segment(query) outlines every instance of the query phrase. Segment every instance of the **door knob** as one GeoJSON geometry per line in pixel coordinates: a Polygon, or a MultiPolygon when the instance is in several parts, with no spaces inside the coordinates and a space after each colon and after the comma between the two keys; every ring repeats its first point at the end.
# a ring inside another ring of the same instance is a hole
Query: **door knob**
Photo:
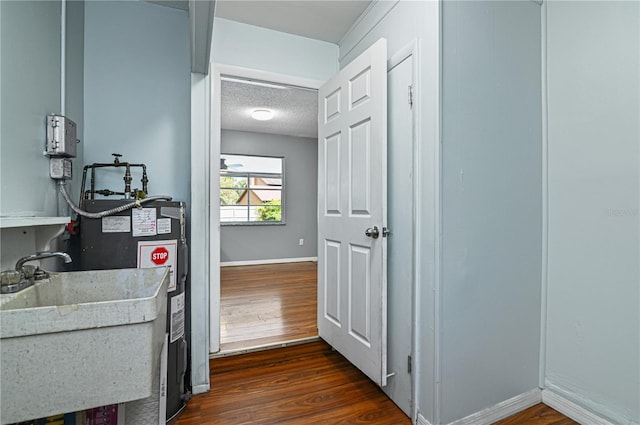
{"type": "Polygon", "coordinates": [[[369,228],[365,230],[365,235],[368,237],[373,237],[371,238],[376,239],[379,237],[380,233],[380,232],[377,226],[372,227],[374,228],[369,228]]]}

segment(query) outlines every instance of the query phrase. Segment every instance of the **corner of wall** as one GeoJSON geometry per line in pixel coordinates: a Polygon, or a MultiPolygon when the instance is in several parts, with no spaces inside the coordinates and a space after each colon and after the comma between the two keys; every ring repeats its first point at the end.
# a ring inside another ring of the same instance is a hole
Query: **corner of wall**
{"type": "Polygon", "coordinates": [[[419,425],[433,425],[420,413],[417,414],[416,424],[419,425]]]}
{"type": "Polygon", "coordinates": [[[210,280],[210,251],[219,240],[211,242],[209,232],[209,170],[208,165],[210,132],[209,134],[210,77],[202,74],[191,73],[191,156],[190,160],[191,198],[190,237],[190,266],[192,331],[191,340],[192,379],[194,393],[208,391],[210,383],[209,378],[210,327],[210,307],[209,302],[210,280]]]}
{"type": "Polygon", "coordinates": [[[638,421],[631,421],[627,418],[613,418],[608,415],[605,407],[599,406],[588,400],[583,399],[575,394],[570,394],[550,383],[542,391],[542,402],[546,405],[556,410],[566,416],[583,425],[613,425],[617,424],[638,425],[638,421]],[[612,420],[606,419],[607,416],[612,420]]]}

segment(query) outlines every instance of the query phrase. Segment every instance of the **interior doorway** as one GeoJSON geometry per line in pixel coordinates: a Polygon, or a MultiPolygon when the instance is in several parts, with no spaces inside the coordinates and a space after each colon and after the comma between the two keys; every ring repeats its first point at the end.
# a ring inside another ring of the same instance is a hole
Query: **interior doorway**
{"type": "MultiPolygon", "coordinates": [[[[401,120],[390,117],[389,135],[393,145],[388,164],[389,172],[394,175],[389,186],[399,185],[390,205],[391,233],[393,251],[398,255],[389,271],[389,289],[394,295],[389,298],[389,328],[393,335],[389,341],[389,383],[384,389],[392,400],[409,416],[413,415],[416,385],[411,376],[415,346],[415,316],[417,281],[416,270],[418,266],[415,261],[417,245],[415,234],[418,230],[419,204],[416,200],[419,196],[415,175],[418,171],[416,129],[420,125],[413,120],[418,114],[419,99],[413,99],[413,89],[417,72],[416,46],[415,42],[393,55],[387,64],[390,78],[391,112],[397,111],[401,120]]],[[[212,72],[212,129],[211,164],[220,160],[220,137],[221,80],[223,76],[230,75],[262,81],[318,89],[324,83],[252,70],[215,65],[212,72]]],[[[211,208],[212,235],[211,280],[210,344],[212,353],[220,352],[220,296],[221,292],[220,277],[221,247],[214,244],[220,242],[220,209],[211,208]]],[[[220,188],[218,180],[211,180],[211,200],[219,200],[220,188]]],[[[279,241],[274,241],[273,248],[279,246],[279,241]]]]}
{"type": "Polygon", "coordinates": [[[211,164],[220,163],[220,176],[212,176],[211,198],[212,202],[228,203],[217,211],[220,236],[220,245],[216,260],[211,262],[213,283],[211,284],[211,354],[226,355],[317,338],[316,311],[317,253],[316,228],[317,168],[317,89],[319,82],[234,67],[215,66],[212,75],[212,133],[211,164]],[[243,154],[282,159],[283,168],[279,176],[249,169],[243,161],[243,154]],[[274,120],[261,120],[250,116],[257,111],[273,115],[274,120]],[[305,114],[313,116],[314,127],[311,133],[305,123],[305,114]],[[229,209],[243,211],[230,216],[229,209]]]}

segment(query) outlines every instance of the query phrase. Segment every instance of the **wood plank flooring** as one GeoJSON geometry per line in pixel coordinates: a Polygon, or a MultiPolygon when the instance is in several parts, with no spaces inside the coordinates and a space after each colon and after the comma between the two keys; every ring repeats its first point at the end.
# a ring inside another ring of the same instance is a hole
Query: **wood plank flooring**
{"type": "MultiPolygon", "coordinates": [[[[209,393],[194,396],[174,425],[251,425],[340,425],[344,424],[377,425],[410,425],[411,421],[386,396],[378,387],[323,341],[240,355],[211,359],[211,389],[209,393]]],[[[498,422],[497,425],[572,425],[576,423],[543,404],[539,404],[516,415],[498,422]]]]}
{"type": "Polygon", "coordinates": [[[579,425],[578,423],[568,418],[551,408],[543,404],[538,404],[518,414],[498,422],[494,425],[579,425]]]}
{"type": "Polygon", "coordinates": [[[317,301],[317,264],[312,262],[292,263],[228,267],[221,267],[221,352],[231,352],[306,338],[317,337],[317,321],[316,317],[317,301]]]}
{"type": "Polygon", "coordinates": [[[411,421],[386,396],[376,385],[323,341],[241,355],[211,359],[211,391],[206,394],[195,396],[189,403],[175,425],[195,425],[208,424],[231,425],[265,424],[292,425],[374,424],[383,425],[410,425],[411,421]]]}

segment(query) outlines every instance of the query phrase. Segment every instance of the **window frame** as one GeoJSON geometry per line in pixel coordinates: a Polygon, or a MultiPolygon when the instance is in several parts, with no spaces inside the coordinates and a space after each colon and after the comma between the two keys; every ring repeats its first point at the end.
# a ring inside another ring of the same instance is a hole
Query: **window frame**
{"type": "Polygon", "coordinates": [[[220,220],[219,222],[221,226],[277,226],[286,224],[285,203],[285,156],[256,155],[240,153],[225,153],[220,154],[221,158],[224,156],[237,156],[279,159],[281,162],[281,173],[250,172],[234,171],[218,172],[218,180],[222,177],[241,177],[247,179],[247,187],[225,187],[219,183],[220,195],[219,193],[218,207],[220,211],[220,220]],[[281,181],[280,189],[257,189],[260,190],[265,190],[280,191],[281,195],[280,203],[281,217],[281,221],[249,221],[250,210],[252,206],[258,207],[261,205],[251,205],[250,202],[251,197],[250,190],[251,192],[250,179],[255,178],[279,178],[281,181]],[[222,221],[222,208],[223,206],[220,202],[223,190],[239,190],[247,190],[248,202],[246,206],[247,210],[247,221],[222,221]]]}

